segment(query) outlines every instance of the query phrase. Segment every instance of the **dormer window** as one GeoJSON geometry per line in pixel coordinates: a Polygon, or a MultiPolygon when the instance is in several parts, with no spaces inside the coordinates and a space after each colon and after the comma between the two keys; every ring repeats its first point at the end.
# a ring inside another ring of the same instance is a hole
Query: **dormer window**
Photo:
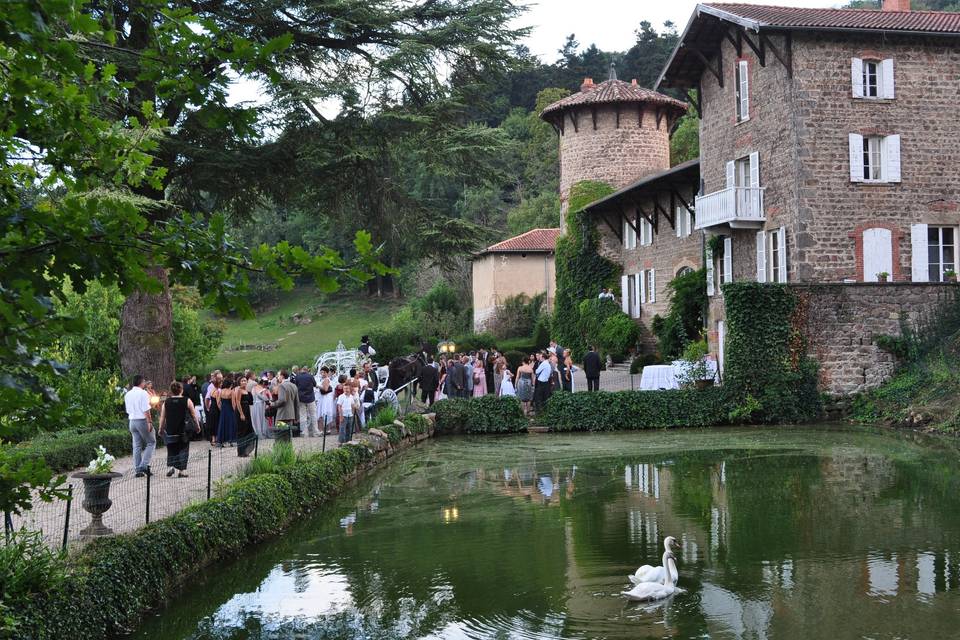
{"type": "Polygon", "coordinates": [[[894,68],[892,59],[881,60],[853,58],[851,62],[851,72],[852,92],[853,98],[876,99],[893,99],[895,94],[894,87],[894,68]]]}

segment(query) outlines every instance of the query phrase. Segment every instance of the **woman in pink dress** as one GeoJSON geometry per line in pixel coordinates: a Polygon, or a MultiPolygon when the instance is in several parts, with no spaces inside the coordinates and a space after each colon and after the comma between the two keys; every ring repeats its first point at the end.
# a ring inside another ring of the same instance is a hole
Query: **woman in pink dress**
{"type": "Polygon", "coordinates": [[[486,375],[485,377],[484,363],[478,358],[474,364],[473,380],[474,378],[473,393],[474,397],[481,397],[487,395],[486,375]]]}

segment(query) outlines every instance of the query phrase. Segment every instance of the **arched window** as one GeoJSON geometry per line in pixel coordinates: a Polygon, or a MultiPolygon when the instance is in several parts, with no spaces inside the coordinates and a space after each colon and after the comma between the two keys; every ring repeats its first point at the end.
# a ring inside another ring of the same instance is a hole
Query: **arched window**
{"type": "Polygon", "coordinates": [[[675,273],[676,277],[684,276],[695,271],[691,267],[687,266],[683,266],[675,273]]]}

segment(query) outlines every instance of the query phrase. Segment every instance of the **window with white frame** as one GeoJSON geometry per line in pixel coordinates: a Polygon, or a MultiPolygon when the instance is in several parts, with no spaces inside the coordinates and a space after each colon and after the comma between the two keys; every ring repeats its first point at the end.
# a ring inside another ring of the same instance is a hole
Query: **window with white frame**
{"type": "Polygon", "coordinates": [[[656,290],[655,269],[648,269],[641,272],[641,276],[643,279],[641,289],[641,303],[654,303],[656,300],[656,290]]]}
{"type": "Polygon", "coordinates": [[[774,230],[757,232],[756,250],[757,264],[757,282],[787,283],[787,259],[786,232],[784,226],[774,230]]]}
{"type": "Polygon", "coordinates": [[[932,226],[928,226],[927,241],[928,279],[932,282],[942,282],[946,280],[944,273],[948,271],[956,271],[956,228],[951,226],[932,226]]]}
{"type": "Polygon", "coordinates": [[[628,309],[627,313],[632,317],[636,319],[637,315],[636,310],[638,309],[639,303],[637,295],[638,284],[637,282],[638,274],[632,274],[627,277],[627,293],[628,309]]]}
{"type": "Polygon", "coordinates": [[[653,228],[651,223],[645,218],[641,217],[639,220],[639,241],[641,246],[650,246],[653,242],[653,228]]]}
{"type": "Polygon", "coordinates": [[[623,223],[623,247],[628,250],[637,248],[637,235],[635,229],[625,217],[623,223]]]}
{"type": "Polygon", "coordinates": [[[693,214],[684,206],[678,206],[675,211],[675,226],[676,236],[679,238],[684,238],[689,236],[692,234],[693,226],[693,214]]]}
{"type": "Polygon", "coordinates": [[[736,120],[738,123],[749,119],[749,65],[747,60],[738,60],[736,68],[735,88],[736,96],[736,120]]]}
{"type": "Polygon", "coordinates": [[[892,59],[877,60],[856,58],[852,58],[851,65],[851,75],[852,93],[854,98],[875,99],[893,99],[895,95],[894,82],[894,67],[892,59]]]}
{"type": "Polygon", "coordinates": [[[709,244],[707,245],[705,259],[708,297],[714,295],[720,285],[733,282],[732,238],[728,236],[722,236],[721,253],[714,253],[709,244]]]}
{"type": "Polygon", "coordinates": [[[884,136],[874,135],[866,136],[852,132],[849,137],[850,171],[850,181],[855,182],[894,183],[901,181],[900,145],[900,135],[888,135],[884,136]]]}

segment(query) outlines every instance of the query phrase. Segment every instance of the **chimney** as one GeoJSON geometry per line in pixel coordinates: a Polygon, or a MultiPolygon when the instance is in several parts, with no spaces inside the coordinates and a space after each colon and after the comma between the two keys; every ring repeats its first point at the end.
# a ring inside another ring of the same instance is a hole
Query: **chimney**
{"type": "Polygon", "coordinates": [[[585,92],[592,91],[596,86],[594,83],[592,78],[585,78],[580,88],[581,92],[585,92]]]}
{"type": "Polygon", "coordinates": [[[887,12],[907,12],[911,11],[911,0],[883,0],[882,5],[882,11],[887,12]]]}
{"type": "Polygon", "coordinates": [[[631,85],[634,86],[638,86],[638,83],[636,79],[632,79],[631,81],[631,85]]]}

